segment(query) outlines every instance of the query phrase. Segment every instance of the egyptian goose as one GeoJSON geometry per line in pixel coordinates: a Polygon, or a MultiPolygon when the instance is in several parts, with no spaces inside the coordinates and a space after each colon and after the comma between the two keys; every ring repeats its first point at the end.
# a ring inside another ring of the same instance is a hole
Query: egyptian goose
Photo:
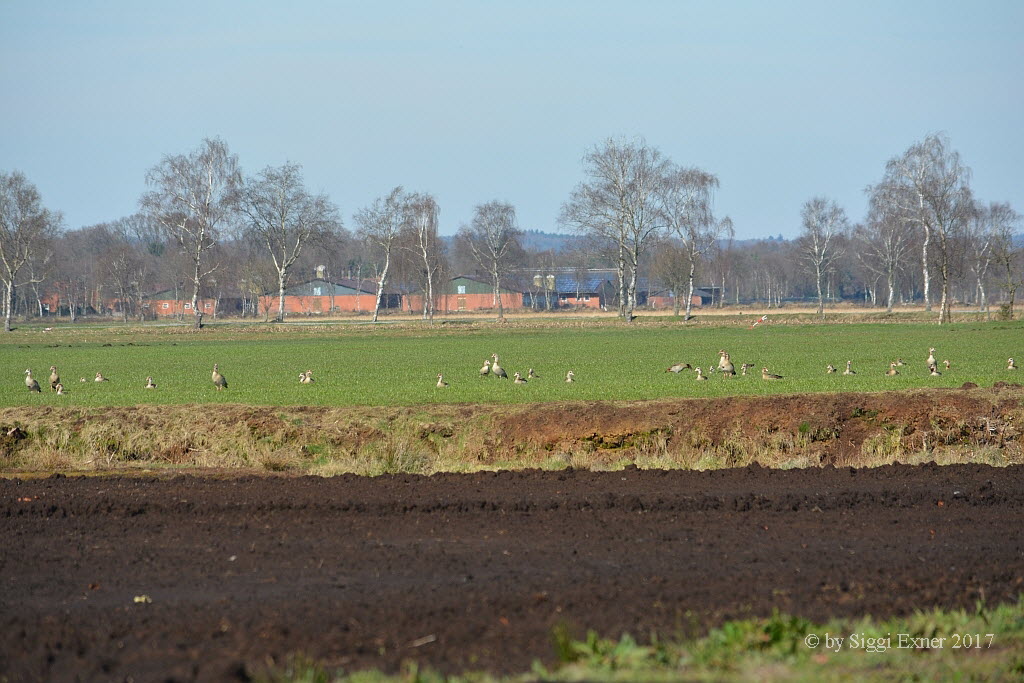
{"type": "Polygon", "coordinates": [[[1015,361],[1012,357],[1008,359],[1007,370],[1017,370],[1018,368],[1019,367],[1015,365],[1015,361]]]}
{"type": "Polygon", "coordinates": [[[926,362],[929,365],[936,365],[936,360],[934,356],[935,348],[929,348],[929,354],[926,362]]]}
{"type": "Polygon", "coordinates": [[[538,377],[540,376],[535,373],[533,368],[529,368],[527,377],[529,378],[527,379],[533,379],[540,378],[538,377]]]}
{"type": "Polygon", "coordinates": [[[846,363],[846,370],[841,374],[848,375],[854,375],[857,373],[852,370],[852,360],[848,360],[846,363]]]}
{"type": "Polygon", "coordinates": [[[26,369],[25,373],[26,375],[25,382],[26,388],[31,392],[41,392],[40,386],[37,380],[32,377],[31,369],[26,369]]]}
{"type": "Polygon", "coordinates": [[[440,372],[437,376],[437,380],[436,387],[439,388],[444,388],[449,386],[449,384],[443,380],[443,376],[440,372]]]}
{"type": "Polygon", "coordinates": [[[527,379],[523,378],[519,372],[515,372],[514,375],[513,383],[518,384],[523,384],[527,383],[527,379]]]}
{"type": "Polygon", "coordinates": [[[836,368],[832,365],[828,364],[826,368],[826,374],[833,374],[837,372],[836,368]]]}
{"type": "Polygon", "coordinates": [[[685,369],[693,369],[689,363],[683,363],[679,362],[681,363],[676,363],[667,368],[664,372],[670,372],[678,374],[680,372],[685,369]]]}
{"type": "Polygon", "coordinates": [[[101,374],[103,373],[98,372],[97,371],[95,378],[94,377],[94,382],[105,382],[110,381],[101,374]]]}
{"type": "Polygon", "coordinates": [[[937,370],[937,366],[933,365],[931,366],[930,367],[930,376],[941,376],[942,373],[937,370]]]}
{"type": "Polygon", "coordinates": [[[219,371],[219,365],[215,363],[211,376],[212,382],[218,391],[220,391],[227,388],[228,386],[226,379],[219,371]]]}
{"type": "Polygon", "coordinates": [[[482,366],[479,371],[480,376],[487,376],[491,371],[491,363],[490,359],[486,359],[484,362],[483,368],[482,366]]]}
{"type": "Polygon", "coordinates": [[[50,369],[51,371],[50,378],[50,386],[52,391],[56,391],[56,387],[60,382],[59,374],[58,374],[56,366],[51,365],[50,369]]]}
{"type": "Polygon", "coordinates": [[[704,375],[701,368],[697,367],[695,371],[696,375],[695,380],[700,381],[707,381],[708,377],[704,375]]]}
{"type": "Polygon", "coordinates": [[[891,361],[889,369],[884,373],[888,376],[895,376],[900,374],[896,367],[896,363],[891,361]]]}
{"type": "Polygon", "coordinates": [[[152,376],[148,376],[146,382],[145,389],[156,389],[157,385],[153,382],[153,380],[152,376]]]}
{"type": "Polygon", "coordinates": [[[944,360],[943,363],[945,367],[945,370],[948,371],[950,370],[950,365],[951,365],[949,360],[944,360]]]}
{"type": "Polygon", "coordinates": [[[508,378],[507,372],[499,365],[499,359],[497,354],[492,354],[493,361],[491,366],[492,373],[496,376],[504,379],[508,378]]]}
{"type": "Polygon", "coordinates": [[[54,389],[57,395],[64,395],[65,393],[63,384],[58,382],[54,389]]]}
{"type": "Polygon", "coordinates": [[[574,382],[574,378],[575,376],[574,372],[571,370],[566,373],[566,377],[565,381],[566,383],[570,383],[574,382]]]}
{"type": "Polygon", "coordinates": [[[731,362],[730,357],[728,353],[724,353],[723,357],[724,363],[720,367],[721,371],[725,374],[726,377],[731,377],[736,375],[735,368],[734,364],[731,362]]]}
{"type": "Polygon", "coordinates": [[[312,371],[308,370],[305,372],[300,374],[300,383],[311,384],[315,382],[314,378],[312,376],[312,371]]]}
{"type": "Polygon", "coordinates": [[[783,378],[782,376],[768,372],[768,370],[766,367],[762,369],[762,379],[767,380],[779,380],[783,378]]]}

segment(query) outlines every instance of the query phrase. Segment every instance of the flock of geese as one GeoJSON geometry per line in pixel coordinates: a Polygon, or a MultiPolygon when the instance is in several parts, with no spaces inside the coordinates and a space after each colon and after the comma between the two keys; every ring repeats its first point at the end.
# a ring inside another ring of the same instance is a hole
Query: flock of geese
{"type": "MultiPolygon", "coordinates": [[[[493,376],[502,379],[509,379],[508,373],[499,363],[499,358],[497,354],[492,354],[490,359],[485,359],[483,366],[478,370],[481,377],[493,376]]],[[[514,384],[527,384],[530,380],[539,379],[540,375],[536,373],[533,368],[529,368],[525,377],[519,372],[514,372],[512,376],[514,384]]],[[[449,386],[448,382],[444,381],[443,376],[440,372],[437,376],[436,388],[445,388],[449,386]]],[[[565,383],[571,383],[575,381],[575,374],[572,370],[568,370],[565,376],[565,383]]]]}
{"type": "MultiPolygon", "coordinates": [[[[718,373],[726,377],[733,377],[737,375],[736,368],[732,362],[729,353],[724,350],[719,350],[719,360],[717,366],[710,366],[706,375],[700,366],[694,368],[688,363],[675,363],[664,371],[678,374],[684,370],[694,370],[696,381],[707,381],[710,375],[718,373]]],[[[936,349],[931,347],[926,361],[930,376],[941,376],[935,354],[936,349]]],[[[904,359],[900,358],[889,363],[889,368],[883,374],[887,376],[893,376],[901,374],[897,368],[907,365],[904,359]]],[[[768,368],[764,367],[761,371],[763,380],[781,380],[783,376],[769,372],[768,368]]],[[[857,375],[856,371],[852,369],[852,360],[847,360],[845,370],[840,374],[847,375],[857,375]]],[[[745,377],[748,369],[753,368],[753,364],[745,363],[740,366],[740,375],[745,377]]],[[[1012,357],[1007,360],[1007,370],[1014,371],[1019,369],[1012,357]]],[[[829,363],[826,367],[826,374],[833,374],[839,372],[835,366],[829,363]]],[[[952,363],[948,360],[944,360],[943,365],[946,371],[950,370],[952,363]]]]}
{"type": "MultiPolygon", "coordinates": [[[[711,375],[719,374],[725,377],[735,377],[737,372],[728,352],[723,349],[719,351],[719,359],[717,365],[710,366],[706,375],[700,366],[695,368],[689,363],[676,363],[667,368],[665,372],[679,373],[685,370],[694,370],[696,381],[707,381],[711,375]]],[[[492,376],[508,380],[508,373],[499,363],[498,354],[492,354],[490,359],[485,360],[479,371],[481,377],[492,376]]],[[[51,365],[49,383],[51,391],[59,395],[67,393],[55,365],[51,365]]],[[[228,389],[227,379],[219,370],[219,364],[214,364],[210,380],[217,391],[228,389]]],[[[541,377],[530,367],[525,378],[520,372],[513,372],[513,384],[525,384],[541,377]]],[[[41,387],[30,369],[25,369],[25,385],[30,392],[41,393],[41,387]]],[[[930,348],[927,363],[930,376],[941,376],[935,356],[935,348],[930,348]]],[[[901,374],[898,368],[907,364],[900,358],[889,363],[889,368],[884,373],[887,377],[901,374]]],[[[772,373],[764,366],[761,370],[762,379],[771,381],[784,379],[782,375],[772,373]]],[[[299,374],[299,384],[311,384],[315,382],[310,369],[299,374]]],[[[852,360],[847,360],[843,375],[857,375],[852,368],[852,360]]],[[[750,363],[742,363],[738,375],[747,376],[747,370],[755,366],[750,363]]],[[[438,372],[436,388],[445,388],[450,386],[438,372]]],[[[1012,357],[1007,360],[1007,371],[1014,371],[1019,369],[1012,357]]],[[[563,381],[570,383],[575,382],[575,372],[568,370],[563,381]]],[[[146,380],[145,389],[158,389],[150,375],[146,380]]],[[[835,366],[829,363],[826,367],[826,374],[839,373],[835,366]]],[[[93,382],[108,382],[101,372],[97,372],[93,382]]],[[[946,371],[950,370],[951,364],[949,360],[944,360],[943,365],[946,371]]],[[[84,376],[78,382],[88,382],[84,376]]]]}

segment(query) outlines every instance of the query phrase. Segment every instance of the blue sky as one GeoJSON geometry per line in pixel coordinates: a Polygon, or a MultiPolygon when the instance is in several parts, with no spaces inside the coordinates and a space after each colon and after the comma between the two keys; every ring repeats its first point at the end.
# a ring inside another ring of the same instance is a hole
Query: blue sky
{"type": "Polygon", "coordinates": [[[2,0],[0,9],[0,171],[22,170],[39,188],[48,207],[63,211],[70,229],[132,214],[145,187],[144,174],[166,154],[187,153],[207,137],[222,137],[249,173],[288,161],[302,163],[308,187],[330,194],[351,227],[351,214],[397,185],[435,194],[441,207],[442,233],[451,234],[471,218],[474,205],[497,199],[515,204],[522,228],[556,231],[560,206],[583,176],[580,160],[585,151],[609,136],[641,136],[679,164],[704,168],[720,177],[717,213],[732,216],[740,238],[798,234],[801,204],[817,194],[836,199],[855,222],[865,213],[864,187],[881,179],[885,162],[931,132],[945,132],[972,171],[975,194],[984,201],[1007,201],[1024,213],[1024,2],[555,2],[49,2],[2,0]]]}

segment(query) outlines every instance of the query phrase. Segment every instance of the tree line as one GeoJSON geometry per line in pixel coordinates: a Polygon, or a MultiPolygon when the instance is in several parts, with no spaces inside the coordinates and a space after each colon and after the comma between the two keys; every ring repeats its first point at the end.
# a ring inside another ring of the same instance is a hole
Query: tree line
{"type": "Polygon", "coordinates": [[[642,300],[641,282],[672,292],[676,313],[689,320],[696,287],[711,289],[715,306],[755,302],[774,308],[794,299],[814,300],[822,316],[827,302],[854,300],[872,306],[922,303],[929,312],[937,304],[939,323],[948,321],[953,300],[985,310],[995,301],[1003,305],[1002,315],[1012,317],[1024,266],[1019,237],[1020,217],[1007,202],[981,202],[970,190],[970,172],[945,136],[933,133],[888,161],[877,182],[867,185],[868,209],[859,222],[852,222],[842,207],[824,195],[809,198],[802,207],[798,238],[736,241],[732,219],[715,215],[714,198],[720,179],[705,169],[679,165],[642,139],[606,139],[583,154],[582,179],[563,204],[556,222],[574,236],[562,249],[525,248],[514,205],[496,199],[476,206],[471,219],[451,240],[439,236],[441,210],[434,195],[397,186],[353,213],[353,231],[345,227],[341,212],[326,194],[308,191],[299,164],[287,163],[247,175],[224,141],[208,138],[187,154],[167,155],[147,171],[137,213],[96,225],[67,230],[60,212],[45,208],[37,188],[20,172],[0,172],[0,263],[6,331],[15,315],[43,316],[48,300],[73,321],[114,301],[123,320],[145,317],[147,297],[166,289],[178,300],[190,299],[195,327],[202,326],[201,298],[239,300],[242,315],[285,317],[285,292],[290,282],[308,280],[318,267],[327,279],[350,278],[375,288],[374,322],[389,291],[421,295],[423,317],[432,321],[437,301],[452,274],[470,274],[490,283],[498,317],[504,316],[501,288],[544,289],[530,300],[550,308],[552,277],[530,278],[530,274],[573,273],[578,287],[593,268],[613,269],[618,314],[630,322],[642,300]],[[276,311],[264,303],[276,293],[276,311]]]}

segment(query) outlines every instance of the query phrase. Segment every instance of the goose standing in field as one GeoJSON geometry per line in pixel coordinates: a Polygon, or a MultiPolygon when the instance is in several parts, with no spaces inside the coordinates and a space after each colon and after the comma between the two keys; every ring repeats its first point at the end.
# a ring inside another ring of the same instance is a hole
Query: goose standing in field
{"type": "Polygon", "coordinates": [[[741,375],[746,376],[748,369],[752,369],[755,367],[753,363],[743,363],[741,366],[741,375]]]}
{"type": "Polygon", "coordinates": [[[566,373],[565,383],[570,383],[574,382],[575,375],[573,371],[571,370],[566,373]]]}
{"type": "Polygon", "coordinates": [[[720,366],[720,370],[727,377],[732,377],[736,375],[735,368],[734,364],[731,361],[730,357],[728,353],[724,353],[722,359],[724,360],[724,364],[720,366]]]}
{"type": "Polygon", "coordinates": [[[443,380],[443,376],[440,372],[437,376],[437,380],[436,387],[439,388],[444,388],[449,386],[449,384],[443,380]]]}
{"type": "Polygon", "coordinates": [[[219,371],[219,365],[215,363],[211,376],[212,382],[218,391],[226,389],[228,385],[226,379],[219,371]]]}
{"type": "Polygon", "coordinates": [[[523,378],[519,372],[515,372],[514,375],[513,383],[518,384],[526,384],[527,380],[523,378]]]}
{"type": "Polygon", "coordinates": [[[896,363],[891,361],[889,369],[884,373],[888,376],[895,376],[900,374],[896,367],[896,363]]]}
{"type": "Polygon", "coordinates": [[[536,379],[540,376],[536,374],[533,368],[529,368],[527,377],[529,378],[527,379],[536,379]]]}
{"type": "Polygon", "coordinates": [[[723,348],[719,352],[719,358],[717,366],[718,369],[723,369],[728,361],[728,356],[727,352],[723,348]]]}
{"type": "Polygon", "coordinates": [[[40,384],[32,376],[31,369],[26,369],[25,374],[25,384],[27,388],[30,392],[37,392],[41,393],[40,384]]]}
{"type": "Polygon", "coordinates": [[[670,372],[678,374],[680,372],[685,369],[692,369],[692,366],[688,363],[684,363],[680,362],[672,365],[665,370],[665,372],[670,372]]]}
{"type": "Polygon", "coordinates": [[[146,382],[145,389],[156,389],[157,385],[153,382],[153,380],[152,376],[148,376],[146,382]]]}
{"type": "Polygon", "coordinates": [[[947,372],[950,370],[950,366],[951,364],[949,360],[948,359],[943,361],[943,363],[947,372]]]}
{"type": "Polygon", "coordinates": [[[52,391],[56,391],[57,384],[60,384],[60,379],[57,370],[56,366],[51,365],[50,370],[51,370],[50,379],[50,386],[52,391]]]}
{"type": "Polygon", "coordinates": [[[783,376],[776,374],[770,373],[765,366],[762,370],[762,379],[767,380],[782,380],[783,376]]]}
{"type": "Polygon", "coordinates": [[[934,356],[935,348],[929,348],[929,354],[926,362],[929,365],[936,365],[936,360],[934,356]]]}
{"type": "Polygon", "coordinates": [[[494,375],[500,378],[504,379],[508,379],[507,372],[499,364],[499,359],[497,354],[492,354],[493,361],[491,365],[491,370],[494,375]]]}
{"type": "Polygon", "coordinates": [[[857,373],[852,370],[852,360],[848,360],[846,363],[846,370],[841,374],[848,375],[854,375],[857,373]]]}
{"type": "Polygon", "coordinates": [[[97,371],[95,378],[94,377],[94,382],[107,382],[110,381],[101,374],[103,373],[98,372],[97,371]]]}
{"type": "Polygon", "coordinates": [[[63,384],[58,382],[54,389],[57,395],[64,395],[65,393],[63,384]]]}
{"type": "Polygon", "coordinates": [[[698,366],[695,371],[696,375],[695,380],[698,381],[707,381],[708,377],[704,375],[702,369],[698,366]]]}
{"type": "Polygon", "coordinates": [[[480,368],[479,373],[480,376],[487,376],[491,371],[491,360],[488,359],[484,361],[484,366],[480,368]]]}
{"type": "Polygon", "coordinates": [[[1012,357],[1008,359],[1007,370],[1017,370],[1018,368],[1019,367],[1015,365],[1015,361],[1012,357]]]}
{"type": "Polygon", "coordinates": [[[836,368],[832,365],[828,364],[826,368],[826,374],[833,374],[837,372],[836,368]]]}

